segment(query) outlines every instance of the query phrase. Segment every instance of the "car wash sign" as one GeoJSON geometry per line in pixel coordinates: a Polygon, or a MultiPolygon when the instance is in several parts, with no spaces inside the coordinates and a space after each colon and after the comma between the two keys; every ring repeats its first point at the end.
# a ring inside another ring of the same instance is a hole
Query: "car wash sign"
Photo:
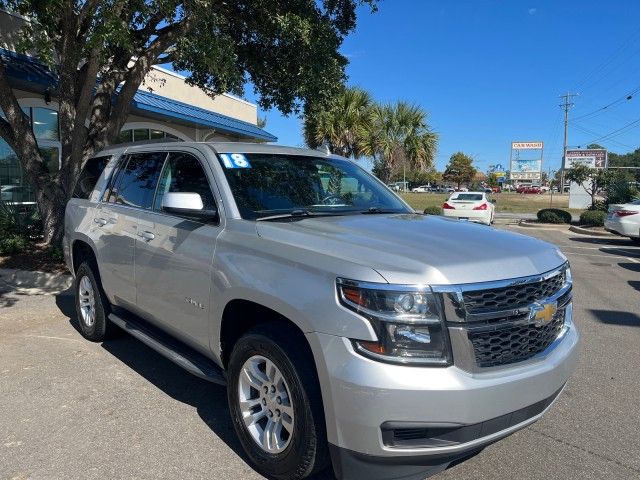
{"type": "Polygon", "coordinates": [[[566,150],[564,169],[569,169],[576,165],[581,164],[585,165],[591,168],[606,168],[608,163],[608,155],[606,149],[577,149],[573,150],[566,150]]]}
{"type": "Polygon", "coordinates": [[[543,153],[544,145],[542,141],[532,141],[530,142],[512,142],[511,146],[510,167],[512,180],[541,180],[543,153]]]}

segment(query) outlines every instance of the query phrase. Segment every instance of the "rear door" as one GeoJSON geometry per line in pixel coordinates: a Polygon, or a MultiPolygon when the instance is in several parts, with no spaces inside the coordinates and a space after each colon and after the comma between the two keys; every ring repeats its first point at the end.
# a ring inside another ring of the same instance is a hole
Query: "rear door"
{"type": "Polygon", "coordinates": [[[140,314],[200,350],[209,350],[209,316],[212,267],[216,240],[222,228],[219,222],[205,223],[162,212],[162,198],[168,192],[198,193],[202,199],[205,210],[216,207],[212,188],[213,178],[206,162],[197,151],[186,152],[170,152],[159,181],[153,208],[144,212],[139,218],[138,229],[141,236],[136,245],[136,284],[140,314]]]}
{"type": "Polygon", "coordinates": [[[134,309],[136,303],[135,260],[135,245],[138,238],[138,218],[141,212],[151,209],[158,177],[167,154],[166,152],[154,153],[138,153],[127,155],[122,161],[121,166],[105,194],[105,200],[96,211],[95,224],[102,231],[97,244],[101,277],[105,290],[113,303],[134,309]]]}

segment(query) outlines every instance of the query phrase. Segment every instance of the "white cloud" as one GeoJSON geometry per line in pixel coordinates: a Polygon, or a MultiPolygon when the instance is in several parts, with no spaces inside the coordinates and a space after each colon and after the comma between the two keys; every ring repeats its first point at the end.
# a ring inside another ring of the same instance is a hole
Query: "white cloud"
{"type": "Polygon", "coordinates": [[[537,12],[537,8],[529,8],[528,10],[528,14],[531,15],[535,15],[537,12]]]}

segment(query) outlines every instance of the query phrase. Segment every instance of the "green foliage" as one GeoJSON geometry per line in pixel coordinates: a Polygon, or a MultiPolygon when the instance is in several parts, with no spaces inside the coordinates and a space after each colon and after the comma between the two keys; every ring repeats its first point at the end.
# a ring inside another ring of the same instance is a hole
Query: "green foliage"
{"type": "Polygon", "coordinates": [[[487,182],[490,187],[498,187],[499,185],[498,178],[496,174],[495,173],[491,173],[488,177],[487,182]]]}
{"type": "Polygon", "coordinates": [[[402,170],[421,172],[427,172],[432,167],[437,147],[438,138],[427,123],[427,113],[420,107],[403,102],[393,104],[381,105],[374,102],[368,93],[360,88],[351,87],[345,89],[328,105],[307,107],[304,120],[304,135],[306,144],[313,149],[325,143],[333,153],[349,157],[370,156],[374,158],[373,173],[385,182],[401,174],[402,170]]]}
{"type": "Polygon", "coordinates": [[[561,209],[546,208],[538,211],[537,214],[538,221],[543,223],[562,224],[571,224],[572,219],[571,213],[561,209]]]}
{"type": "Polygon", "coordinates": [[[363,154],[368,153],[367,142],[367,137],[371,128],[372,115],[371,111],[373,103],[369,93],[362,89],[355,87],[349,87],[336,97],[328,108],[311,109],[305,114],[303,132],[306,144],[311,148],[317,148],[324,144],[328,145],[331,152],[347,157],[359,158],[363,154]]]}
{"type": "Polygon", "coordinates": [[[459,188],[461,184],[471,182],[477,172],[473,164],[473,159],[462,152],[457,152],[452,155],[448,164],[443,174],[443,180],[456,183],[459,188]]]}
{"type": "Polygon", "coordinates": [[[606,195],[606,204],[621,204],[629,202],[640,196],[640,193],[636,187],[631,184],[634,182],[634,177],[630,172],[622,170],[610,170],[610,176],[609,181],[605,189],[606,195]]]}
{"type": "Polygon", "coordinates": [[[599,210],[588,210],[581,213],[580,218],[580,224],[587,226],[603,226],[607,215],[607,212],[599,210]]]}
{"type": "Polygon", "coordinates": [[[424,214],[429,215],[442,215],[442,208],[438,206],[430,206],[424,209],[424,214]]]}
{"type": "Polygon", "coordinates": [[[0,238],[6,237],[12,235],[17,235],[26,238],[36,237],[41,235],[42,229],[41,223],[36,210],[33,209],[24,211],[18,206],[7,202],[0,201],[0,238]]]}
{"type": "Polygon", "coordinates": [[[0,238],[0,254],[4,255],[8,255],[13,254],[22,253],[26,250],[28,246],[28,242],[21,235],[12,234],[6,237],[0,238]]]}
{"type": "Polygon", "coordinates": [[[609,177],[609,173],[603,169],[592,168],[586,165],[578,164],[573,166],[565,172],[565,179],[581,184],[585,191],[591,196],[593,208],[596,204],[596,195],[607,185],[609,177]]]}

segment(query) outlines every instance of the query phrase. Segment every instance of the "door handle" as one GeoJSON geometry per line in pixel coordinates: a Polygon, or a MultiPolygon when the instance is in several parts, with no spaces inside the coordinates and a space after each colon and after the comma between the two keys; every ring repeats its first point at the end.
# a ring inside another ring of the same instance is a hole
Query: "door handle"
{"type": "Polygon", "coordinates": [[[138,236],[146,240],[152,240],[155,238],[155,234],[149,231],[144,231],[140,233],[138,233],[138,236]]]}
{"type": "Polygon", "coordinates": [[[107,224],[108,223],[106,219],[102,218],[94,218],[94,222],[100,226],[103,226],[107,224]]]}

